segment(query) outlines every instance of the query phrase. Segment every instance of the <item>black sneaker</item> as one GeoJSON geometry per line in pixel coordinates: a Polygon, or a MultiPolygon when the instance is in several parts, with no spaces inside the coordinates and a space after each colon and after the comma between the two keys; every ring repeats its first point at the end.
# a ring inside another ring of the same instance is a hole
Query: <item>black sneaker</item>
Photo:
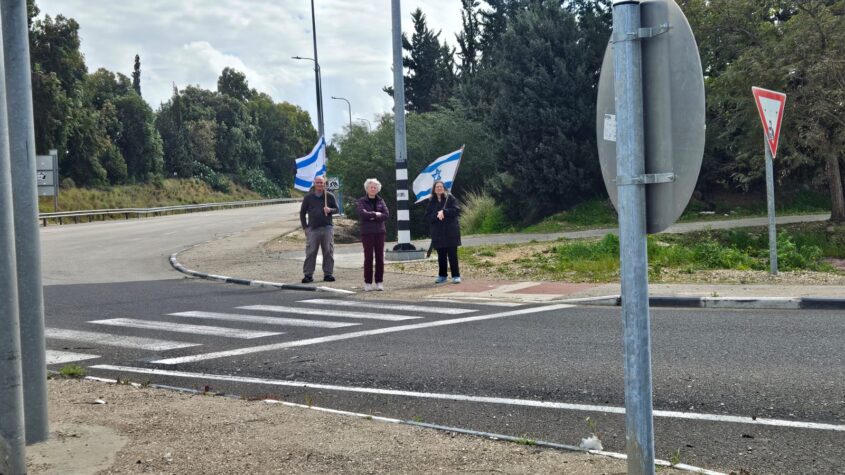
{"type": "Polygon", "coordinates": [[[327,282],[334,282],[337,280],[331,275],[326,275],[323,280],[327,282]]]}
{"type": "Polygon", "coordinates": [[[305,276],[302,280],[301,282],[304,284],[311,283],[313,282],[313,278],[310,276],[305,276]]]}

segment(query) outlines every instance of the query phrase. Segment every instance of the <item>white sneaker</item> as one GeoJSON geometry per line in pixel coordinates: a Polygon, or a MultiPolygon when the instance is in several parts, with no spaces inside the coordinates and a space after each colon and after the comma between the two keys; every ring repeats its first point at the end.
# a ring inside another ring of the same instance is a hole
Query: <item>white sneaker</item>
{"type": "Polygon", "coordinates": [[[383,283],[379,282],[377,283],[376,284],[376,290],[379,291],[384,291],[384,288],[383,283]]]}
{"type": "Polygon", "coordinates": [[[364,286],[364,291],[367,292],[372,291],[373,289],[373,284],[365,283],[364,286]]]}

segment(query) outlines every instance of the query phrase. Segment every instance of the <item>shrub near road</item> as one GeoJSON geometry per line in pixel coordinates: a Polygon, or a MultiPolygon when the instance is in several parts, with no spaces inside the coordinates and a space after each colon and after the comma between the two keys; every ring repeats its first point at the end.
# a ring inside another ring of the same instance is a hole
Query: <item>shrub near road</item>
{"type": "MultiPolygon", "coordinates": [[[[650,280],[655,282],[696,281],[703,279],[748,282],[767,278],[769,265],[767,228],[750,228],[741,230],[709,231],[685,234],[661,234],[648,236],[648,248],[650,280]]],[[[553,243],[541,243],[461,248],[461,258],[467,272],[481,276],[581,282],[611,282],[619,280],[619,241],[617,236],[609,234],[600,239],[557,241],[553,243]]],[[[845,256],[845,229],[830,228],[827,223],[782,226],[778,236],[778,256],[779,270],[783,273],[821,274],[845,281],[845,272],[830,263],[845,256]]]]}

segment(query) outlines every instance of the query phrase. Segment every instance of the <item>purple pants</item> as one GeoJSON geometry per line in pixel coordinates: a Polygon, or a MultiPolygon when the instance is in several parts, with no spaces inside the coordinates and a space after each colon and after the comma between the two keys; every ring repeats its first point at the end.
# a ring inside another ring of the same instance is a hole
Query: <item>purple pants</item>
{"type": "Polygon", "coordinates": [[[361,236],[362,243],[364,248],[364,278],[366,284],[373,284],[373,259],[375,256],[375,282],[379,283],[383,282],[384,266],[384,253],[385,233],[378,234],[365,234],[361,236]]]}

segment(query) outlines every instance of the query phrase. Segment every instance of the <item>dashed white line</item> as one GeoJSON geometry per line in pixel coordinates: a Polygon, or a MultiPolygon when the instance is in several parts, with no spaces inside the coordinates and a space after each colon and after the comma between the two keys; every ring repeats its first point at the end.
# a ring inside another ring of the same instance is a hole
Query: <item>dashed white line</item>
{"type": "Polygon", "coordinates": [[[372,309],[378,309],[415,312],[439,314],[446,315],[457,315],[476,312],[478,311],[474,309],[454,308],[449,308],[426,306],[399,304],[395,304],[376,302],[327,299],[310,299],[300,301],[300,303],[306,303],[331,306],[352,307],[360,307],[372,309]]]}
{"type": "Polygon", "coordinates": [[[351,326],[360,325],[359,323],[336,322],[313,320],[272,317],[252,315],[236,314],[199,311],[187,311],[183,312],[171,313],[167,315],[174,316],[192,318],[210,319],[267,324],[273,325],[294,326],[324,328],[339,328],[351,326]]]}
{"type": "MultiPolygon", "coordinates": [[[[107,365],[95,365],[90,368],[97,369],[143,374],[245,383],[304,388],[347,392],[420,398],[529,407],[615,414],[625,414],[625,407],[566,403],[560,402],[464,395],[460,394],[434,393],[348,386],[333,385],[271,379],[166,370],[107,365]]],[[[845,425],[738,416],[658,410],[654,410],[652,414],[656,417],[748,424],[756,425],[845,432],[845,425]]]]}
{"type": "Polygon", "coordinates": [[[51,328],[45,328],[45,338],[53,339],[94,343],[98,345],[157,351],[162,351],[197,346],[201,345],[198,343],[189,343],[138,337],[117,335],[106,333],[81,331],[75,330],[51,328]]]}
{"type": "Polygon", "coordinates": [[[165,331],[225,337],[243,339],[252,339],[283,334],[279,332],[253,331],[221,327],[198,325],[190,325],[160,321],[153,321],[123,318],[111,319],[92,321],[90,323],[123,327],[165,331]]]}
{"type": "Polygon", "coordinates": [[[62,351],[54,350],[46,350],[46,365],[67,363],[91,359],[99,358],[99,355],[86,354],[62,351]]]}
{"type": "Polygon", "coordinates": [[[268,305],[253,305],[249,306],[236,307],[239,309],[304,315],[340,318],[350,318],[367,319],[389,321],[399,321],[422,318],[414,316],[387,314],[377,314],[362,312],[352,312],[348,311],[342,312],[334,310],[325,310],[301,307],[288,307],[268,305]]]}
{"type": "Polygon", "coordinates": [[[558,304],[509,311],[505,312],[446,320],[432,321],[423,323],[403,325],[355,332],[301,340],[236,349],[210,353],[164,359],[153,361],[153,363],[169,365],[207,360],[277,350],[356,338],[367,336],[383,334],[457,324],[474,322],[507,317],[536,313],[573,307],[572,305],[558,304]]]}

